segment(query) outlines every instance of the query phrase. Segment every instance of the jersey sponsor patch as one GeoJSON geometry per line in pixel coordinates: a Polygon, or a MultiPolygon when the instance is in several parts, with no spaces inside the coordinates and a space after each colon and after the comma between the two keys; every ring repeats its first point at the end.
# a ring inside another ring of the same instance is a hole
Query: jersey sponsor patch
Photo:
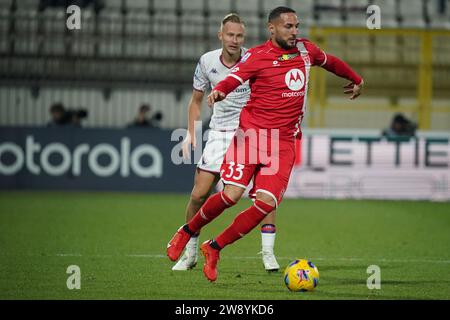
{"type": "Polygon", "coordinates": [[[300,53],[293,53],[291,54],[284,54],[278,58],[278,61],[286,61],[294,58],[300,55],[298,54],[300,53]]]}
{"type": "Polygon", "coordinates": [[[302,54],[302,58],[307,66],[311,66],[311,63],[310,58],[308,53],[302,53],[301,56],[302,54]]]}
{"type": "Polygon", "coordinates": [[[304,85],[305,81],[305,76],[303,72],[299,69],[291,69],[286,73],[285,78],[285,82],[288,88],[293,91],[298,91],[302,89],[304,85]]]}
{"type": "Polygon", "coordinates": [[[243,56],[242,57],[240,61],[242,63],[243,63],[250,57],[251,53],[249,52],[248,52],[243,56]]]}

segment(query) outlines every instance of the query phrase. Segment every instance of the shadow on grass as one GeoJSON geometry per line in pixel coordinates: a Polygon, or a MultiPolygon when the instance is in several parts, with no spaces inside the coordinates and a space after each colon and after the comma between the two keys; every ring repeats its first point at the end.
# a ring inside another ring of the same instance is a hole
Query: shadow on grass
{"type": "Polygon", "coordinates": [[[416,300],[420,299],[427,300],[419,296],[404,295],[398,296],[400,295],[393,295],[385,294],[381,291],[377,291],[369,292],[364,294],[360,293],[336,292],[329,292],[317,290],[315,293],[315,298],[322,299],[326,299],[347,300],[351,299],[360,300],[416,300]]]}
{"type": "MultiPolygon", "coordinates": [[[[327,284],[336,285],[353,285],[357,284],[366,285],[367,278],[359,278],[361,279],[353,278],[344,278],[324,276],[321,279],[321,281],[326,281],[327,284]]],[[[415,286],[424,287],[425,282],[422,280],[385,280],[381,279],[381,285],[406,286],[415,286]]],[[[437,284],[446,284],[444,283],[450,284],[450,281],[440,280],[427,280],[425,284],[430,284],[434,283],[437,284]]]]}
{"type": "MultiPolygon", "coordinates": [[[[328,271],[332,271],[351,270],[360,270],[365,273],[369,265],[367,264],[359,264],[357,265],[325,265],[319,266],[319,272],[328,271]]],[[[380,270],[387,269],[396,269],[401,268],[404,266],[398,265],[380,265],[380,270]]]]}

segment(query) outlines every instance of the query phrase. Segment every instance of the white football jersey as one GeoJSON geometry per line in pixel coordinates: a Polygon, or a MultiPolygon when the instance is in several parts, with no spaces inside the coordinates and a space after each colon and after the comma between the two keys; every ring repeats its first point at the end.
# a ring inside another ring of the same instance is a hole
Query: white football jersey
{"type": "MultiPolygon", "coordinates": [[[[232,130],[238,128],[240,113],[250,96],[250,88],[247,80],[245,83],[239,86],[233,91],[223,100],[214,104],[212,117],[210,123],[210,128],[216,130],[232,130]]],[[[194,76],[193,83],[194,89],[205,92],[208,88],[213,88],[230,73],[233,67],[229,68],[222,63],[221,54],[222,56],[222,49],[218,49],[206,53],[202,55],[197,65],[194,76]]],[[[244,55],[247,49],[241,48],[241,56],[244,55]]]]}

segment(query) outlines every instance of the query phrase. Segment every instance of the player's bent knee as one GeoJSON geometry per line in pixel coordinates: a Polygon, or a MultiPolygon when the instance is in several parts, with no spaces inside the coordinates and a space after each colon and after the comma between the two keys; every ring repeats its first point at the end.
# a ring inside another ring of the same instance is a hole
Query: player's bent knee
{"type": "Polygon", "coordinates": [[[191,201],[197,204],[198,204],[202,205],[206,200],[208,197],[208,193],[204,193],[192,192],[190,197],[191,201]]]}
{"type": "Polygon", "coordinates": [[[224,189],[223,192],[223,193],[235,203],[236,203],[240,200],[242,196],[246,189],[236,186],[226,184],[224,189]]]}
{"type": "Polygon", "coordinates": [[[275,200],[272,196],[265,193],[259,192],[256,195],[256,200],[261,201],[273,207],[273,210],[270,211],[274,211],[277,205],[277,204],[275,200]]]}
{"type": "Polygon", "coordinates": [[[257,199],[256,199],[254,203],[254,206],[262,213],[267,217],[274,209],[275,211],[276,205],[274,201],[273,200],[273,204],[267,203],[261,200],[257,199]]]}

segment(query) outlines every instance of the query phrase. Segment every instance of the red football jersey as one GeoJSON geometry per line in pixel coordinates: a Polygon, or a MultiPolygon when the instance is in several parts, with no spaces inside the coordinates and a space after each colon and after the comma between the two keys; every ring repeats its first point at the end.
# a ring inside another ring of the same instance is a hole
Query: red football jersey
{"type": "MultiPolygon", "coordinates": [[[[241,113],[239,126],[245,129],[251,128],[280,129],[280,137],[294,137],[300,130],[300,126],[306,106],[309,74],[311,66],[325,64],[328,56],[311,42],[305,39],[298,39],[296,48],[285,50],[274,45],[270,40],[259,46],[250,49],[232,71],[228,77],[232,77],[243,83],[248,79],[251,89],[251,95],[241,113]]],[[[219,84],[215,89],[221,89],[219,84]]]]}

